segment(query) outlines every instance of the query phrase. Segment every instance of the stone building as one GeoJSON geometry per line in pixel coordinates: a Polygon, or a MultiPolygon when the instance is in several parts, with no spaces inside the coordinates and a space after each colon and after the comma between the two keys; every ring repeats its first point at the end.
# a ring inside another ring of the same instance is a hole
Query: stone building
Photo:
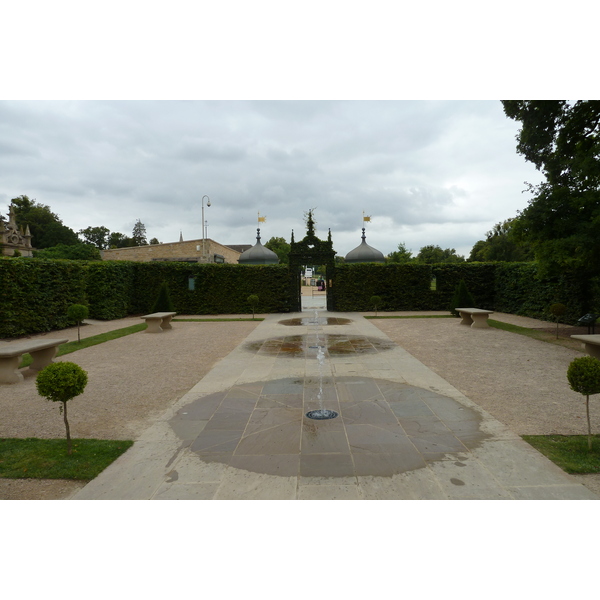
{"type": "Polygon", "coordinates": [[[161,261],[237,264],[240,256],[244,250],[251,248],[250,245],[225,246],[210,239],[193,240],[131,247],[101,250],[102,260],[118,260],[142,262],[161,261]]]}
{"type": "Polygon", "coordinates": [[[13,206],[11,205],[9,211],[9,219],[7,223],[0,214],[0,250],[2,255],[9,256],[19,255],[29,257],[33,256],[31,241],[31,234],[28,224],[25,231],[17,226],[13,206]]]}

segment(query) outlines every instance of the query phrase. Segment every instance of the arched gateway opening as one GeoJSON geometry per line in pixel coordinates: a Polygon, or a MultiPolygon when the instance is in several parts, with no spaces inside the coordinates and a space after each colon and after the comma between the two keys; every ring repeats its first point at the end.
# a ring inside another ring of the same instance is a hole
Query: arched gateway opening
{"type": "Polygon", "coordinates": [[[336,253],[333,249],[330,230],[326,241],[320,240],[314,233],[314,221],[312,215],[312,210],[309,210],[307,220],[307,235],[300,241],[295,243],[293,231],[291,238],[289,258],[289,268],[290,276],[293,280],[291,288],[295,296],[291,300],[291,310],[295,312],[302,312],[302,304],[301,275],[305,265],[325,265],[326,269],[325,283],[326,301],[327,310],[333,310],[335,306],[333,284],[336,253]]]}

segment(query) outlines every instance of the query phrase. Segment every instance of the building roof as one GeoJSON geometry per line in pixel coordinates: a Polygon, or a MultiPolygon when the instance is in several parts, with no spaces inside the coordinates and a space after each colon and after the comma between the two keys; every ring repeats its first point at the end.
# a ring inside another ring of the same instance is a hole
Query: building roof
{"type": "Polygon", "coordinates": [[[372,247],[366,243],[365,229],[363,227],[362,232],[362,243],[356,248],[352,250],[346,255],[345,260],[346,263],[358,263],[377,262],[381,263],[385,262],[385,257],[380,251],[372,247]]]}
{"type": "Polygon", "coordinates": [[[253,265],[266,264],[279,264],[279,259],[276,253],[263,246],[260,240],[260,229],[257,229],[257,243],[249,249],[243,252],[238,259],[239,264],[253,265]]]}
{"type": "Polygon", "coordinates": [[[251,244],[225,244],[227,247],[240,253],[240,254],[253,247],[252,246],[251,244]]]}

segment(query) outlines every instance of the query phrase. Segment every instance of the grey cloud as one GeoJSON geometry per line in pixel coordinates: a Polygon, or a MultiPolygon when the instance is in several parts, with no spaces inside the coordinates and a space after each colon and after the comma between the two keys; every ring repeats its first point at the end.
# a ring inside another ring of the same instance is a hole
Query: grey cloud
{"type": "Polygon", "coordinates": [[[180,146],[174,152],[174,157],[190,161],[238,161],[242,159],[247,155],[247,151],[243,148],[231,143],[221,143],[205,139],[189,139],[181,142],[180,146]]]}
{"type": "Polygon", "coordinates": [[[392,251],[401,240],[393,237],[411,234],[417,243],[429,235],[452,241],[450,247],[470,246],[497,222],[513,216],[528,200],[521,192],[524,180],[535,182],[535,171],[515,151],[516,126],[504,117],[500,102],[365,102],[359,101],[271,102],[146,102],[0,102],[0,199],[26,194],[51,207],[74,230],[98,224],[127,233],[123,227],[139,218],[161,240],[177,240],[181,229],[189,240],[201,232],[201,197],[207,194],[213,205],[206,213],[211,237],[231,243],[252,243],[258,211],[268,216],[263,230],[267,237],[302,233],[304,211],[316,206],[317,230],[324,236],[330,226],[335,239],[351,247],[338,249],[343,254],[359,243],[362,211],[374,216],[368,229],[369,240],[384,239],[392,251]],[[482,227],[478,237],[470,228],[482,227]]]}

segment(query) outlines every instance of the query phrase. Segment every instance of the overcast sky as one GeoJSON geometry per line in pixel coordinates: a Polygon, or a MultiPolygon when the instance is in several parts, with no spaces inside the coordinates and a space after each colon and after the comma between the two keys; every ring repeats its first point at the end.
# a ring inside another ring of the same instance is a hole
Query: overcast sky
{"type": "Polygon", "coordinates": [[[74,231],[97,225],[130,235],[137,218],[145,224],[148,238],[168,242],[202,238],[202,197],[207,194],[212,205],[205,208],[208,237],[224,244],[254,244],[258,212],[267,219],[260,227],[263,244],[275,235],[289,241],[292,229],[298,241],[305,235],[304,212],[314,207],[318,237],[325,238],[330,228],[336,252],[343,256],[360,243],[363,212],[372,218],[366,225],[368,243],[388,255],[403,241],[415,255],[422,246],[432,244],[454,249],[467,257],[474,243],[481,239],[494,224],[514,216],[527,205],[524,181],[539,182],[540,174],[515,151],[518,124],[505,117],[500,101],[1,101],[0,106],[0,212],[6,214],[11,198],[24,194],[49,207],[74,231]]]}
{"type": "Polygon", "coordinates": [[[87,4],[61,0],[51,3],[23,1],[6,8],[0,50],[4,58],[0,94],[0,213],[6,215],[11,198],[24,194],[49,207],[74,231],[101,225],[129,236],[138,218],[146,225],[147,237],[167,242],[202,238],[201,197],[208,195],[212,206],[205,209],[209,237],[223,244],[254,244],[259,210],[267,221],[260,226],[263,244],[273,236],[301,239],[305,233],[304,212],[314,207],[318,235],[325,239],[330,228],[336,252],[343,256],[360,243],[363,212],[372,218],[367,225],[367,242],[387,255],[403,243],[416,255],[421,247],[432,244],[466,255],[494,224],[513,217],[529,203],[524,182],[538,183],[541,175],[515,151],[519,125],[505,117],[499,98],[594,97],[595,81],[586,68],[586,56],[594,64],[593,18],[584,21],[590,35],[578,35],[590,4],[575,0],[568,11],[539,10],[538,3],[518,3],[518,10],[470,1],[421,3],[419,7],[379,0],[368,5],[326,0],[284,3],[267,0],[203,3],[175,0],[165,12],[163,4],[113,0],[87,4]],[[548,32],[560,31],[561,44],[547,44],[548,32]],[[573,61],[563,47],[577,44],[577,61],[573,61]]]}

